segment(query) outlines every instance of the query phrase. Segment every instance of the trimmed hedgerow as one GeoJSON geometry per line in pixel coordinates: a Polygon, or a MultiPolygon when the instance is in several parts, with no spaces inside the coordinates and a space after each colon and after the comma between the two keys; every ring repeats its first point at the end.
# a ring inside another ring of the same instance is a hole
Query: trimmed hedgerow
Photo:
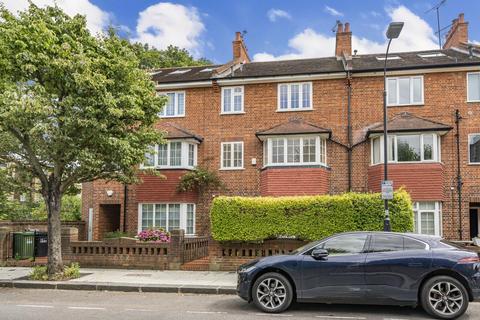
{"type": "MultiPolygon", "coordinates": [[[[383,201],[378,193],[347,193],[340,195],[336,195],[289,197],[228,197],[222,196],[214,199],[211,211],[212,237],[218,241],[256,241],[281,237],[294,237],[305,240],[316,240],[339,232],[363,230],[382,230],[384,216],[383,201]]],[[[410,195],[404,190],[400,190],[394,193],[394,199],[389,202],[389,206],[392,226],[392,231],[405,232],[413,230],[413,213],[410,195]]]]}

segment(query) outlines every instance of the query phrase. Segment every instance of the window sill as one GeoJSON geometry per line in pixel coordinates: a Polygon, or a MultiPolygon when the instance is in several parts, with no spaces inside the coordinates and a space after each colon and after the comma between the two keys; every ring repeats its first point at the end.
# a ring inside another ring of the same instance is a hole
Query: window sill
{"type": "Polygon", "coordinates": [[[387,105],[388,108],[395,107],[408,107],[412,106],[421,107],[425,105],[425,104],[423,101],[422,103],[418,103],[404,104],[387,105]]]}
{"type": "Polygon", "coordinates": [[[473,163],[469,162],[468,165],[471,166],[480,166],[480,162],[478,163],[473,163]]]}
{"type": "Polygon", "coordinates": [[[245,168],[241,167],[243,168],[221,168],[218,170],[223,171],[238,171],[245,170],[245,168]]]}
{"type": "Polygon", "coordinates": [[[240,115],[245,114],[247,113],[243,111],[241,112],[221,112],[220,115],[240,115]]]}
{"type": "Polygon", "coordinates": [[[159,118],[184,118],[185,116],[186,115],[181,115],[167,116],[163,116],[159,115],[159,118]]]}
{"type": "Polygon", "coordinates": [[[276,112],[299,112],[311,111],[315,110],[312,108],[300,108],[298,109],[277,109],[276,112]]]}
{"type": "MultiPolygon", "coordinates": [[[[388,165],[403,164],[444,164],[440,161],[406,161],[402,162],[388,162],[388,165]]],[[[381,162],[377,163],[374,164],[372,163],[369,165],[372,166],[384,165],[384,162],[381,162]]]]}
{"type": "Polygon", "coordinates": [[[304,168],[321,168],[329,170],[331,168],[330,167],[324,164],[285,164],[283,165],[266,165],[261,168],[262,172],[263,170],[272,169],[285,169],[304,168]]]}
{"type": "Polygon", "coordinates": [[[196,168],[194,167],[141,167],[140,170],[190,170],[188,171],[193,170],[196,168]]]}
{"type": "Polygon", "coordinates": [[[472,101],[467,100],[466,103],[472,104],[476,104],[480,103],[480,100],[470,100],[472,101]]]}

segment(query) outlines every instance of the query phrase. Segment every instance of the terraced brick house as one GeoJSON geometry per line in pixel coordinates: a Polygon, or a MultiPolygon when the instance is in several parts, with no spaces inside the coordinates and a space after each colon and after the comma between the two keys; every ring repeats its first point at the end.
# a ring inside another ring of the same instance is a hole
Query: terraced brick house
{"type": "MultiPolygon", "coordinates": [[[[184,229],[187,235],[209,235],[209,210],[212,198],[220,194],[244,196],[269,196],[335,194],[351,191],[361,192],[380,191],[383,169],[383,54],[352,53],[350,24],[337,26],[335,56],[324,58],[262,62],[251,62],[241,34],[237,33],[233,42],[233,60],[223,65],[161,69],[152,73],[158,93],[168,96],[168,102],[158,119],[157,128],[166,132],[167,144],[156,146],[156,153],[148,156],[142,166],[158,169],[165,178],[144,175],[142,184],[126,186],[118,183],[95,181],[83,185],[83,215],[90,239],[101,239],[106,232],[119,229],[134,233],[149,226],[184,229]],[[180,177],[197,166],[216,172],[227,186],[227,191],[177,192],[180,177]]],[[[480,198],[480,49],[468,43],[468,25],[462,13],[453,23],[442,49],[416,52],[393,53],[388,57],[387,90],[389,129],[389,172],[395,188],[405,187],[414,201],[415,232],[440,235],[453,239],[469,239],[478,234],[480,198]]]]}

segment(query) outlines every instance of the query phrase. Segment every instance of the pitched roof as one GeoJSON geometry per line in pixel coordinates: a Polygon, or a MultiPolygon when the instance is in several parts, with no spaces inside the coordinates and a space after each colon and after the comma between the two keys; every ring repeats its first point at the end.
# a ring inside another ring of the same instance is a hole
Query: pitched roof
{"type": "MultiPolygon", "coordinates": [[[[452,127],[448,125],[431,120],[419,117],[407,112],[404,112],[396,115],[388,121],[387,126],[388,132],[404,132],[427,131],[448,131],[452,129],[452,127]]],[[[372,134],[377,133],[382,133],[384,129],[383,123],[381,123],[370,127],[367,132],[367,137],[372,134]]]]}
{"type": "Polygon", "coordinates": [[[169,122],[163,122],[159,124],[158,125],[158,129],[159,129],[166,132],[165,136],[163,137],[166,139],[187,139],[191,138],[201,142],[203,141],[203,137],[192,132],[176,124],[169,122]]]}
{"type": "Polygon", "coordinates": [[[331,130],[323,128],[313,124],[306,122],[302,119],[298,118],[293,118],[286,122],[282,123],[265,130],[260,131],[256,132],[256,136],[259,137],[263,136],[280,135],[308,134],[326,134],[331,135],[331,130]]]}
{"type": "MultiPolygon", "coordinates": [[[[214,70],[223,66],[221,65],[159,69],[151,75],[153,80],[160,84],[180,82],[205,81],[216,79],[237,79],[276,76],[299,75],[345,72],[343,62],[335,57],[318,58],[245,63],[224,78],[219,77],[214,70]]],[[[471,55],[466,50],[450,49],[394,53],[389,53],[388,70],[396,70],[426,68],[439,68],[453,66],[459,66],[480,65],[480,57],[478,53],[471,55]]],[[[353,73],[359,72],[382,71],[384,66],[384,53],[352,56],[351,64],[353,73]]]]}

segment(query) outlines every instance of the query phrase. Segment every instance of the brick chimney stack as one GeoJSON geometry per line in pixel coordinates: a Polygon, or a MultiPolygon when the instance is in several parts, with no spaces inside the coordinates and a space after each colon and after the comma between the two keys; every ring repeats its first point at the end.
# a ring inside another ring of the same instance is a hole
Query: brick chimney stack
{"type": "Polygon", "coordinates": [[[352,33],[350,29],[350,25],[349,22],[345,23],[345,27],[340,21],[337,25],[336,38],[336,43],[335,54],[337,57],[341,57],[344,53],[347,57],[352,55],[352,33]]]}
{"type": "Polygon", "coordinates": [[[235,40],[232,42],[233,46],[233,61],[238,62],[246,62],[246,63],[250,62],[250,57],[249,59],[248,51],[245,45],[243,37],[241,32],[236,32],[235,36],[235,40]]]}
{"type": "Polygon", "coordinates": [[[464,14],[460,13],[458,17],[452,21],[451,27],[446,36],[445,42],[442,49],[447,49],[453,47],[460,47],[468,43],[468,23],[464,19],[464,14]]]}

